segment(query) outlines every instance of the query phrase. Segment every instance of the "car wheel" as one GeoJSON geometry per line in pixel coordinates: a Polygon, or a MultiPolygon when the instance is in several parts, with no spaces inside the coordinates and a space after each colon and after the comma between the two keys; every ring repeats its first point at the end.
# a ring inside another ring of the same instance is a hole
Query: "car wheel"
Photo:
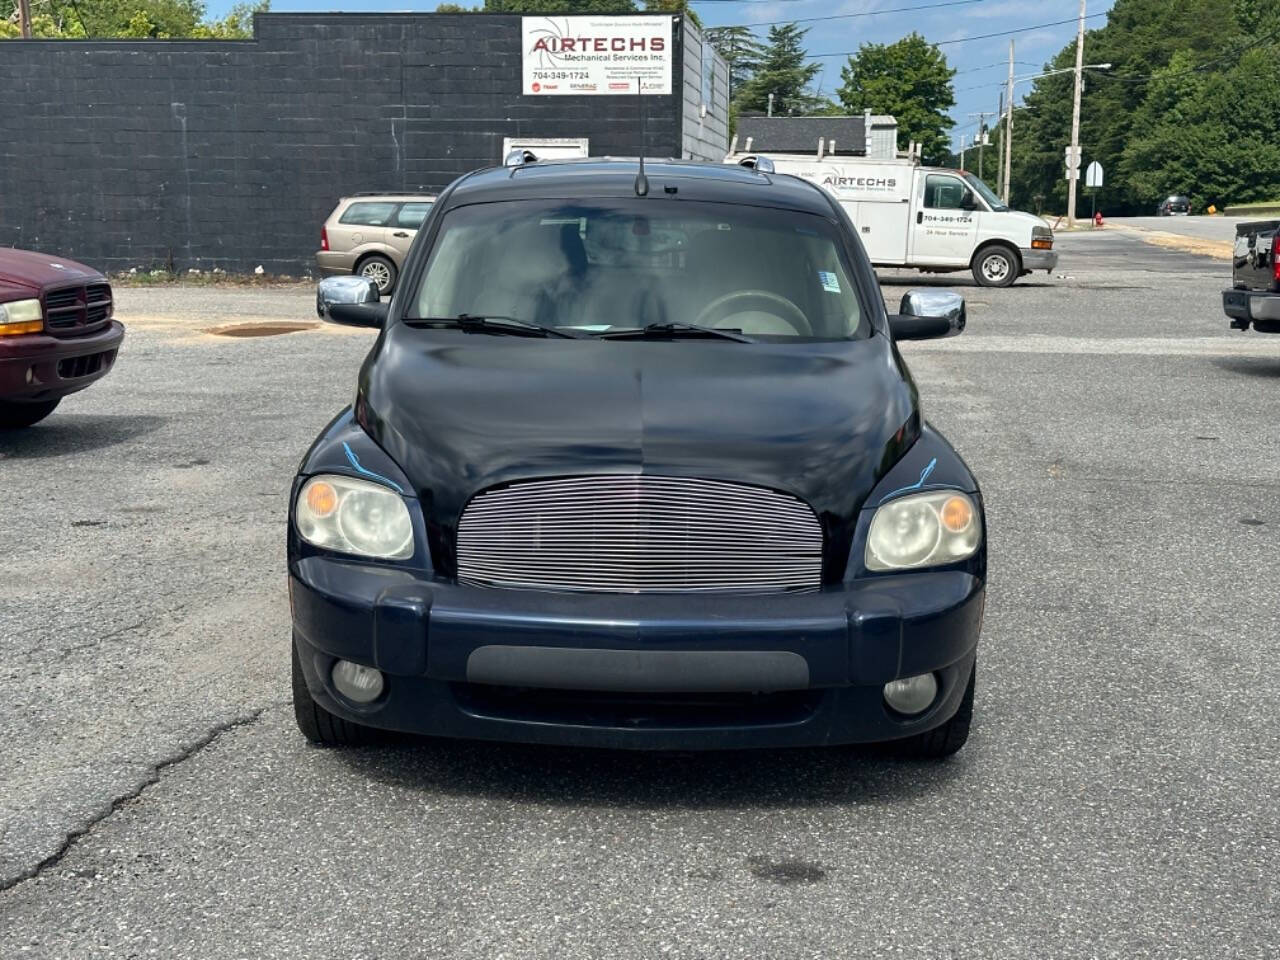
{"type": "Polygon", "coordinates": [[[985,287],[1006,287],[1011,285],[1019,274],[1019,266],[1016,256],[1004,247],[989,247],[979,251],[972,264],[973,275],[978,284],[985,287]]]}
{"type": "Polygon", "coordinates": [[[368,728],[355,724],[333,715],[317,704],[310,694],[301,665],[296,640],[291,643],[292,657],[292,694],[296,723],[303,735],[313,743],[326,746],[351,746],[370,742],[372,731],[368,728]]]}
{"type": "Polygon", "coordinates": [[[976,660],[961,703],[952,719],[936,728],[891,744],[894,753],[900,756],[921,759],[942,759],[950,756],[960,750],[968,740],[974,711],[976,660]]]}
{"type": "Polygon", "coordinates": [[[395,264],[389,259],[380,255],[374,255],[365,259],[360,265],[357,272],[361,276],[374,280],[383,296],[389,295],[394,289],[398,274],[395,264]]]}
{"type": "Polygon", "coordinates": [[[0,402],[0,429],[14,429],[28,427],[42,420],[51,414],[59,404],[60,398],[51,401],[33,402],[0,402]]]}

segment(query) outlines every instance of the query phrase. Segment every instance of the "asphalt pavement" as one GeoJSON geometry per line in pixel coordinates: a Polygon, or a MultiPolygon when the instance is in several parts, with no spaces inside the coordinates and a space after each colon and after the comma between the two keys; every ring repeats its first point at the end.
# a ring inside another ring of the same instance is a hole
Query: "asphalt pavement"
{"type": "Polygon", "coordinates": [[[963,454],[982,482],[990,526],[990,580],[973,739],[950,762],[906,762],[859,750],[640,755],[447,742],[322,751],[301,740],[288,707],[289,622],[284,573],[284,518],[289,480],[312,437],[354,394],[356,370],[374,334],[328,326],[257,339],[202,333],[216,325],[312,319],[311,290],[121,289],[118,312],[131,328],[116,371],[32,431],[0,435],[3,550],[0,566],[0,957],[99,958],[729,958],[1262,958],[1280,953],[1280,729],[1275,587],[1280,575],[1280,495],[1275,440],[1280,414],[1280,337],[1229,331],[1219,303],[1225,265],[1107,230],[1060,236],[1061,266],[1003,291],[975,287],[967,276],[885,276],[890,304],[911,286],[954,286],[969,297],[969,329],[958,339],[904,345],[927,415],[963,454]]]}
{"type": "Polygon", "coordinates": [[[1259,219],[1271,219],[1267,217],[1197,216],[1145,217],[1127,217],[1105,218],[1104,230],[1109,226],[1129,227],[1142,230],[1166,232],[1197,239],[1232,244],[1237,224],[1259,219]]]}

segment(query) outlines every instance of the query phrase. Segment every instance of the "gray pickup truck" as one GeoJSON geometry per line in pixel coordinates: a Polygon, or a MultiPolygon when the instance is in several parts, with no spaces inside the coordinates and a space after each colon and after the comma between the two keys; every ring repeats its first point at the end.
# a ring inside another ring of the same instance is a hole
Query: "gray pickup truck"
{"type": "Polygon", "coordinates": [[[1251,325],[1259,332],[1280,334],[1280,220],[1241,223],[1237,227],[1233,256],[1233,289],[1223,291],[1223,307],[1233,329],[1248,330],[1251,325]]]}

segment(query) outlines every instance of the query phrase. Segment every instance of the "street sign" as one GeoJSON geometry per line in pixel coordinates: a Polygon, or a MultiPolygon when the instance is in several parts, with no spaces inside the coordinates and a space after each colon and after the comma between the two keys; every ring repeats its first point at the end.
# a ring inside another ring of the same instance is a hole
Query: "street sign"
{"type": "Polygon", "coordinates": [[[1092,188],[1101,188],[1103,185],[1104,174],[1102,165],[1096,161],[1091,162],[1086,171],[1086,186],[1092,188]]]}
{"type": "Polygon", "coordinates": [[[1080,147],[1067,146],[1064,150],[1065,165],[1068,170],[1078,169],[1080,165],[1081,157],[1080,147]]]}

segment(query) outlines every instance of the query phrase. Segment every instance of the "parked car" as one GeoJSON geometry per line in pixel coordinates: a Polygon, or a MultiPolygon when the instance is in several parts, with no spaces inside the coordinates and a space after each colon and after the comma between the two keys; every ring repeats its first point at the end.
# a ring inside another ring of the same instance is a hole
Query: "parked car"
{"type": "Polygon", "coordinates": [[[910,754],[942,758],[969,737],[986,574],[985,518],[978,483],[952,446],[923,419],[914,382],[894,341],[951,335],[965,326],[964,300],[944,290],[912,291],[891,318],[853,223],[833,196],[810,183],[758,169],[671,161],[647,164],[601,159],[482,171],[461,178],[443,194],[406,262],[392,301],[330,302],[324,313],[335,322],[382,328],[359,374],[355,403],[327,425],[304,458],[293,486],[287,530],[295,716],[303,735],[320,744],[356,743],[370,727],[448,736],[604,747],[697,749],[897,741],[910,754]]]}
{"type": "Polygon", "coordinates": [[[113,318],[113,299],[110,285],[101,273],[83,264],[52,255],[0,247],[0,428],[27,428],[50,415],[64,397],[87,387],[111,371],[124,335],[124,326],[113,318]]]}
{"type": "Polygon", "coordinates": [[[419,227],[429,213],[436,196],[427,194],[396,194],[362,193],[341,199],[322,227],[321,248],[315,256],[321,276],[356,274],[375,280],[383,294],[388,295],[394,290],[401,267],[419,227]]]}
{"type": "Polygon", "coordinates": [[[1280,252],[1277,248],[1280,235],[1280,219],[1237,224],[1233,253],[1233,288],[1223,292],[1223,304],[1232,328],[1248,330],[1251,325],[1259,332],[1280,333],[1280,252]]]}
{"type": "Polygon", "coordinates": [[[1157,211],[1157,216],[1184,216],[1190,214],[1191,206],[1189,197],[1180,195],[1171,195],[1159,204],[1157,211]]]}

